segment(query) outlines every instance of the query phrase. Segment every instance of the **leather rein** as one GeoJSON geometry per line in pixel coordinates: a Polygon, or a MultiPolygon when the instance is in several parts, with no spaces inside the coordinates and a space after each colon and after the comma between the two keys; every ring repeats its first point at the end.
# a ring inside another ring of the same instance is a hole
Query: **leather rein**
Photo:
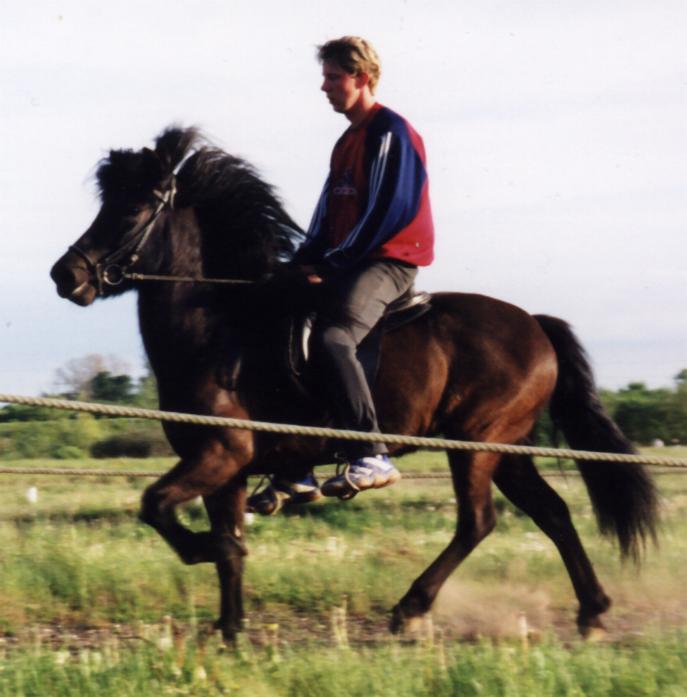
{"type": "Polygon", "coordinates": [[[125,236],[127,239],[117,248],[94,261],[89,255],[75,244],[70,245],[68,249],[86,262],[88,268],[96,278],[98,295],[103,297],[105,286],[118,286],[125,280],[144,281],[222,284],[233,285],[254,283],[254,281],[243,279],[231,279],[147,274],[131,272],[130,269],[139,261],[141,252],[148,240],[159,217],[166,208],[173,210],[176,193],[176,178],[173,174],[169,185],[164,191],[154,190],[153,193],[158,202],[155,209],[147,221],[141,223],[125,236]]]}

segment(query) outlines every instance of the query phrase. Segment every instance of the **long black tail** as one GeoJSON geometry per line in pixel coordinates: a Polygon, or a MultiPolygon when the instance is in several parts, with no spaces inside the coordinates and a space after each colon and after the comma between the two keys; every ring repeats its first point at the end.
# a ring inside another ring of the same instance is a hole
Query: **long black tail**
{"type": "MultiPolygon", "coordinates": [[[[536,318],[553,345],[558,359],[559,376],[550,405],[550,414],[555,426],[561,430],[571,448],[614,453],[632,453],[636,451],[602,406],[597,393],[588,357],[568,324],[560,319],[538,314],[536,318]]],[[[655,540],[658,517],[658,498],[655,486],[644,467],[633,463],[615,463],[599,461],[576,461],[587,487],[601,532],[617,535],[623,558],[629,556],[637,561],[648,537],[655,540]]]]}

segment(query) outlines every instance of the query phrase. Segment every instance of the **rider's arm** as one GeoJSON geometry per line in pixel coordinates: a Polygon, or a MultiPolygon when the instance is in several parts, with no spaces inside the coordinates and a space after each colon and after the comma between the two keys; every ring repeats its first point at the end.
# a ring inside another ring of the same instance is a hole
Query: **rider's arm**
{"type": "Polygon", "coordinates": [[[327,202],[330,184],[329,176],[326,180],[313,215],[305,240],[294,256],[292,263],[299,265],[307,265],[321,263],[326,250],[327,244],[325,229],[325,224],[327,212],[327,202]]]}
{"type": "Polygon", "coordinates": [[[375,135],[375,150],[370,164],[367,202],[360,220],[341,243],[325,255],[325,259],[332,267],[345,268],[366,257],[406,228],[417,218],[423,197],[426,193],[427,179],[421,141],[414,141],[406,130],[396,127],[375,135]]]}

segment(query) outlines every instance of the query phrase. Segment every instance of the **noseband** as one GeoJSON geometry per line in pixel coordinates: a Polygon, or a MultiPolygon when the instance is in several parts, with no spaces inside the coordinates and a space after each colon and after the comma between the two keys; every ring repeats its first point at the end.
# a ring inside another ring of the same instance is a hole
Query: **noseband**
{"type": "Polygon", "coordinates": [[[95,261],[84,251],[76,245],[70,245],[69,250],[85,261],[88,269],[96,278],[98,295],[103,296],[105,286],[118,286],[131,275],[127,272],[139,261],[141,251],[148,240],[158,218],[165,208],[173,209],[176,192],[176,177],[172,175],[169,185],[164,191],[154,190],[153,193],[158,202],[155,209],[148,220],[136,226],[126,235],[127,239],[122,245],[95,261]]]}

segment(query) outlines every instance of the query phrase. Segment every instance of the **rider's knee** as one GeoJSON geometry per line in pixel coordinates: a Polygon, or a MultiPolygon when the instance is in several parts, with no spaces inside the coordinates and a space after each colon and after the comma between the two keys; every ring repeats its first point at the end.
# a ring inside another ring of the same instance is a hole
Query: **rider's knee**
{"type": "Polygon", "coordinates": [[[327,356],[336,356],[344,354],[354,354],[356,349],[355,341],[350,331],[344,327],[339,325],[330,325],[314,333],[312,341],[312,347],[317,354],[327,356]]]}

